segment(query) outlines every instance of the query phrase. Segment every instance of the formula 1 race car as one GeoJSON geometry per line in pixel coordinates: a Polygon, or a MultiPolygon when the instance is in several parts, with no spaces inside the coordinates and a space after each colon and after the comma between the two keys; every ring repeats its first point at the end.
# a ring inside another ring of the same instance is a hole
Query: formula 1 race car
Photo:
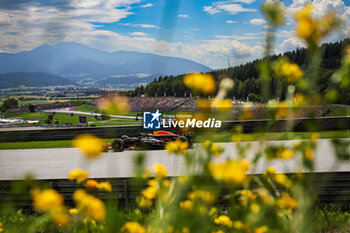
{"type": "Polygon", "coordinates": [[[179,139],[182,141],[187,141],[191,147],[191,135],[189,134],[185,135],[181,134],[175,134],[171,132],[165,131],[154,131],[153,134],[142,134],[139,136],[134,137],[130,137],[126,135],[121,136],[120,138],[114,139],[112,143],[105,144],[105,151],[110,151],[118,152],[122,151],[126,149],[133,150],[137,150],[164,149],[167,142],[172,141],[176,141],[174,140],[179,139]]]}

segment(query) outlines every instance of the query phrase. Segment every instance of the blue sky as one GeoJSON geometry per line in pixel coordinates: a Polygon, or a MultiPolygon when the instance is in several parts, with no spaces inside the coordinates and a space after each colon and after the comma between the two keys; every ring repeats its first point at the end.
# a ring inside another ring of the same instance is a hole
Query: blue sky
{"type": "MultiPolygon", "coordinates": [[[[155,53],[162,55],[182,57],[196,61],[214,68],[225,68],[229,59],[231,65],[238,65],[262,56],[263,50],[263,36],[266,25],[260,10],[262,0],[222,0],[217,1],[201,0],[188,0],[184,1],[170,0],[15,0],[0,0],[0,51],[13,53],[33,49],[44,44],[53,45],[62,42],[78,42],[98,49],[110,51],[124,50],[155,53]]],[[[320,16],[331,10],[338,12],[345,21],[350,21],[350,0],[288,0],[283,2],[287,13],[286,25],[277,30],[275,52],[280,53],[303,45],[302,41],[295,37],[294,32],[295,25],[292,16],[293,12],[309,2],[313,3],[316,10],[315,15],[320,16]]],[[[344,29],[327,37],[325,41],[335,41],[349,36],[349,24],[344,29]]]]}

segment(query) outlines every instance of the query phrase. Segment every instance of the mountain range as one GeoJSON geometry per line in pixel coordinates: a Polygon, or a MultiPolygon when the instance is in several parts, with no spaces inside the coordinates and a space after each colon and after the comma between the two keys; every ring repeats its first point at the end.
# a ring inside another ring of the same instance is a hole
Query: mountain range
{"type": "Polygon", "coordinates": [[[61,77],[45,73],[39,72],[12,72],[10,73],[0,74],[0,89],[14,88],[22,86],[31,87],[36,87],[57,86],[72,85],[76,85],[76,83],[74,82],[61,77]]]}
{"type": "MultiPolygon", "coordinates": [[[[29,73],[40,74],[44,73],[62,77],[81,84],[98,85],[102,83],[114,85],[129,85],[149,82],[161,75],[176,75],[194,72],[207,72],[212,70],[208,67],[187,59],[173,57],[169,57],[146,53],[123,51],[110,52],[98,50],[78,43],[68,42],[63,42],[53,46],[47,45],[41,46],[30,51],[26,51],[17,53],[0,53],[0,74],[9,73],[29,73]]],[[[27,76],[32,78],[32,75],[27,76]]]]}

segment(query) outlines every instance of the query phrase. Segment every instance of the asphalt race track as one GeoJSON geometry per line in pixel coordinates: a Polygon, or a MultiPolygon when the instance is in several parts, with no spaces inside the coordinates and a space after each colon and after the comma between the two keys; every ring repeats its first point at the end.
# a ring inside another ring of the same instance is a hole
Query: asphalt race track
{"type": "MultiPolygon", "coordinates": [[[[66,179],[69,172],[74,169],[81,168],[89,172],[92,178],[119,178],[132,177],[134,173],[133,166],[133,158],[138,152],[134,151],[114,152],[105,153],[97,159],[86,159],[77,148],[58,148],[56,149],[39,149],[17,150],[0,150],[0,162],[1,166],[0,173],[0,180],[7,180],[22,179],[28,174],[32,174],[37,179],[66,179]]],[[[326,139],[318,140],[318,144],[315,156],[315,172],[335,172],[350,171],[350,162],[337,161],[330,140],[326,139]]],[[[184,161],[182,156],[172,155],[168,154],[165,150],[157,150],[155,151],[144,151],[146,154],[146,165],[150,166],[156,163],[160,163],[166,166],[170,176],[179,176],[185,174],[184,167],[184,161]]],[[[258,164],[256,168],[250,170],[250,173],[261,173],[265,171],[267,167],[272,165],[276,167],[278,172],[297,172],[296,160],[279,160],[267,161],[261,160],[258,164]]],[[[237,157],[237,151],[235,143],[218,143],[226,148],[221,157],[216,160],[223,161],[229,157],[233,158],[237,157]]],[[[247,159],[252,158],[259,147],[260,142],[241,143],[246,146],[250,144],[251,148],[248,153],[247,159]]],[[[283,144],[291,146],[298,141],[289,139],[288,141],[273,141],[267,142],[273,144],[283,144]]],[[[195,147],[201,146],[196,143],[195,147]]]]}

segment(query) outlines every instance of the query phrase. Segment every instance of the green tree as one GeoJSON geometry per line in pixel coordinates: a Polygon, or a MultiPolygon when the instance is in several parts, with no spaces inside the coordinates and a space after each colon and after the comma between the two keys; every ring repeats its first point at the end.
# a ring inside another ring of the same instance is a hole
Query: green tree
{"type": "Polygon", "coordinates": [[[17,100],[13,98],[9,98],[7,99],[3,102],[3,103],[1,107],[1,111],[4,112],[12,108],[18,107],[18,100],[17,100]]]}

